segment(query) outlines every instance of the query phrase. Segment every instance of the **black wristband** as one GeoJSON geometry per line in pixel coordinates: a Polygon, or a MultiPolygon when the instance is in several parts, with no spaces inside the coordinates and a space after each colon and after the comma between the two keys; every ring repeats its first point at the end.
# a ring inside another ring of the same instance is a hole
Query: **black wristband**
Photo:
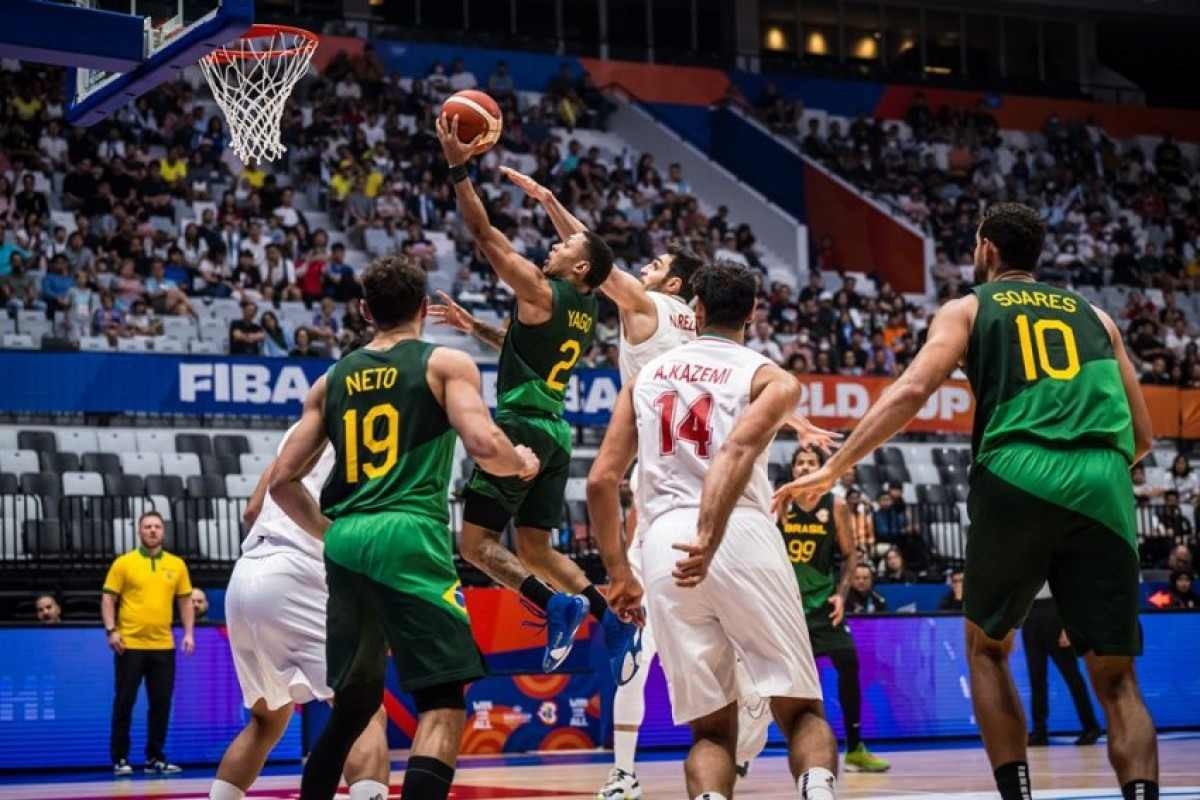
{"type": "Polygon", "coordinates": [[[465,164],[461,164],[459,165],[451,166],[449,170],[449,176],[452,183],[456,184],[464,180],[468,179],[469,175],[468,170],[465,164]]]}

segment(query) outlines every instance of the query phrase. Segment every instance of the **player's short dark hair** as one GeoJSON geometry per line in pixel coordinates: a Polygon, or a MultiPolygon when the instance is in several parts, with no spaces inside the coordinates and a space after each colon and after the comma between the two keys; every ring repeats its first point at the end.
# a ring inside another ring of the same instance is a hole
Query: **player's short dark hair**
{"type": "Polygon", "coordinates": [[[1045,222],[1034,209],[1019,203],[998,203],[988,208],[984,213],[979,228],[979,237],[992,242],[999,252],[1002,263],[1007,268],[1030,272],[1035,270],[1042,251],[1046,230],[1045,222]]]}
{"type": "Polygon", "coordinates": [[[753,312],[758,291],[758,280],[756,274],[746,267],[731,261],[719,260],[713,263],[707,263],[698,268],[692,278],[692,288],[695,294],[704,305],[707,324],[730,328],[739,328],[745,325],[753,312]]]}
{"type": "Polygon", "coordinates": [[[377,329],[389,329],[413,319],[420,309],[427,293],[427,279],[425,271],[410,258],[403,255],[393,255],[376,259],[364,271],[361,280],[365,302],[377,329]]]}
{"type": "Polygon", "coordinates": [[[592,288],[597,288],[606,281],[612,270],[614,257],[611,249],[607,242],[597,234],[590,231],[584,231],[586,256],[589,266],[588,271],[584,279],[586,285],[592,288]]]}
{"type": "Polygon", "coordinates": [[[696,271],[705,264],[702,257],[681,241],[671,241],[667,247],[667,254],[672,257],[667,277],[678,277],[681,281],[681,288],[678,295],[684,302],[689,302],[694,294],[692,283],[692,279],[696,271]]]}
{"type": "Polygon", "coordinates": [[[827,457],[822,449],[809,445],[799,445],[796,449],[793,454],[790,465],[794,468],[799,456],[803,453],[812,453],[817,457],[819,465],[824,467],[827,457]]]}

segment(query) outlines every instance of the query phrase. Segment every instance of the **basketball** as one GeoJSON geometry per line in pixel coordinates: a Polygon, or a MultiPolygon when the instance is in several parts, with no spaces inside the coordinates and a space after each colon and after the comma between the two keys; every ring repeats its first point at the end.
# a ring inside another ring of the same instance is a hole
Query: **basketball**
{"type": "Polygon", "coordinates": [[[498,142],[502,129],[502,117],[500,109],[496,101],[484,92],[475,90],[462,90],[450,96],[443,105],[443,111],[450,120],[458,116],[458,135],[461,142],[468,143],[481,134],[485,135],[476,153],[484,153],[498,142]]]}

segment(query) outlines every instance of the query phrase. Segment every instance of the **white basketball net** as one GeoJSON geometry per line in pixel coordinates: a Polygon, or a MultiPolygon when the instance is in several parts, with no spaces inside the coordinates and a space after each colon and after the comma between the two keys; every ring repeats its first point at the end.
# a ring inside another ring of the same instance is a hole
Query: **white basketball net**
{"type": "Polygon", "coordinates": [[[276,30],[267,35],[246,37],[218,49],[200,59],[199,64],[216,101],[224,113],[230,131],[231,147],[244,163],[273,161],[287,151],[281,140],[281,124],[284,106],[298,80],[305,74],[318,43],[315,36],[299,31],[276,30]]]}

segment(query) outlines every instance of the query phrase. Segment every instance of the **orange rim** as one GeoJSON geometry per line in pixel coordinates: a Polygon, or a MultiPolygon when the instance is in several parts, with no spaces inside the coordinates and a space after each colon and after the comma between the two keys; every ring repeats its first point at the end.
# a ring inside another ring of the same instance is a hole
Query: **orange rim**
{"type": "Polygon", "coordinates": [[[319,37],[310,31],[292,26],[268,24],[254,24],[240,37],[239,42],[255,39],[271,38],[278,34],[287,34],[299,37],[302,41],[294,47],[283,49],[253,50],[241,49],[231,49],[226,46],[219,47],[203,58],[214,63],[228,63],[241,60],[257,60],[295,56],[311,51],[319,44],[319,37]]]}

